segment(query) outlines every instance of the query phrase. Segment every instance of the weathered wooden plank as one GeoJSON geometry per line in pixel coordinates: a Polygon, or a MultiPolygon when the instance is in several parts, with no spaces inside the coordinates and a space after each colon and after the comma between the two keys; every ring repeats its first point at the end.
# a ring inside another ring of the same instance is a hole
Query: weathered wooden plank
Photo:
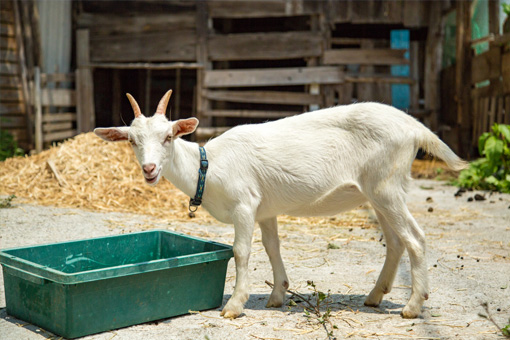
{"type": "Polygon", "coordinates": [[[313,57],[319,57],[322,53],[322,43],[323,39],[320,34],[312,32],[285,32],[283,33],[261,33],[239,34],[215,35],[209,37],[208,42],[209,59],[217,61],[242,60],[262,60],[267,59],[271,60],[313,57]]]}
{"type": "Polygon", "coordinates": [[[0,87],[2,90],[9,89],[21,89],[21,82],[18,76],[11,76],[3,75],[1,76],[0,77],[0,87]]]}
{"type": "Polygon", "coordinates": [[[45,88],[41,90],[41,106],[50,106],[61,107],[76,106],[76,94],[75,90],[71,89],[53,89],[45,88]]]}
{"type": "Polygon", "coordinates": [[[358,83],[379,83],[400,84],[414,84],[414,80],[408,77],[404,77],[394,76],[386,74],[365,74],[359,73],[361,74],[345,74],[345,82],[358,83]]]}
{"type": "Polygon", "coordinates": [[[0,48],[3,50],[16,50],[16,41],[15,37],[2,37],[0,40],[0,48]]]}
{"type": "Polygon", "coordinates": [[[207,116],[216,117],[225,117],[248,118],[279,118],[291,116],[298,114],[303,112],[278,111],[254,110],[210,110],[203,113],[207,116]]]}
{"type": "Polygon", "coordinates": [[[90,42],[90,58],[92,62],[129,62],[152,61],[195,61],[196,55],[195,47],[196,41],[196,32],[193,30],[179,30],[181,31],[159,32],[155,32],[91,37],[90,42]]]}
{"type": "Polygon", "coordinates": [[[505,114],[504,123],[506,124],[510,124],[510,95],[508,95],[504,97],[505,103],[505,114]]]}
{"type": "Polygon", "coordinates": [[[231,0],[223,1],[225,0],[217,1],[208,1],[207,3],[211,18],[244,18],[267,17],[272,17],[291,16],[313,14],[318,12],[318,6],[305,6],[303,0],[291,0],[293,1],[281,0],[243,1],[231,0]]]}
{"type": "Polygon", "coordinates": [[[427,13],[427,6],[431,4],[426,1],[403,1],[402,20],[405,27],[419,27],[426,26],[428,22],[428,16],[424,13],[427,13]]]}
{"type": "Polygon", "coordinates": [[[409,60],[404,57],[406,50],[390,49],[381,49],[377,48],[371,49],[349,49],[328,50],[324,52],[324,64],[329,65],[337,64],[338,65],[352,64],[367,65],[385,65],[408,64],[409,60]]]}
{"type": "Polygon", "coordinates": [[[90,132],[95,125],[94,91],[94,87],[92,73],[90,69],[84,68],[78,68],[76,71],[77,82],[76,80],[77,106],[76,105],[77,113],[77,123],[79,132],[90,132]]]}
{"type": "Polygon", "coordinates": [[[43,139],[44,142],[49,142],[61,140],[73,137],[78,134],[76,130],[65,130],[67,131],[62,131],[44,134],[43,139]]]}
{"type": "Polygon", "coordinates": [[[4,129],[7,128],[14,128],[18,127],[21,128],[25,128],[26,126],[26,118],[25,116],[20,114],[21,115],[1,115],[0,118],[0,128],[4,129]]]}
{"type": "Polygon", "coordinates": [[[473,84],[486,80],[496,78],[500,76],[501,68],[501,53],[499,48],[493,48],[485,52],[474,57],[473,57],[471,65],[471,80],[473,84]]]}
{"type": "Polygon", "coordinates": [[[510,53],[506,53],[502,55],[501,64],[501,73],[504,93],[510,93],[510,53]]]}
{"type": "Polygon", "coordinates": [[[0,49],[0,59],[2,63],[16,63],[17,61],[16,49],[7,50],[2,49],[1,51],[0,49]]]}
{"type": "Polygon", "coordinates": [[[182,30],[183,29],[194,29],[196,25],[195,12],[192,11],[188,12],[181,12],[177,14],[169,13],[162,14],[128,15],[102,14],[84,12],[78,16],[77,21],[80,28],[89,28],[94,35],[126,34],[133,33],[137,33],[153,31],[170,31],[174,29],[182,30]]]}
{"type": "Polygon", "coordinates": [[[471,97],[484,97],[497,96],[503,94],[503,90],[502,83],[498,81],[494,81],[489,84],[489,85],[481,87],[476,87],[472,89],[471,89],[470,93],[471,97]]]}
{"type": "Polygon", "coordinates": [[[13,23],[15,22],[13,9],[4,9],[3,6],[4,1],[2,1],[2,7],[0,10],[0,22],[5,23],[13,23]]]}
{"type": "Polygon", "coordinates": [[[209,100],[224,101],[242,103],[254,103],[277,104],[300,105],[308,105],[317,104],[322,105],[322,95],[295,92],[273,91],[216,91],[206,90],[204,94],[209,100]]]}
{"type": "Polygon", "coordinates": [[[2,102],[22,102],[23,100],[23,93],[21,89],[10,89],[8,90],[2,90],[1,93],[0,97],[2,102]]]}
{"type": "Polygon", "coordinates": [[[43,84],[55,82],[74,82],[76,78],[74,73],[42,73],[41,76],[41,81],[43,84]]]}
{"type": "Polygon", "coordinates": [[[335,23],[344,23],[351,22],[352,18],[352,1],[327,1],[327,10],[330,16],[330,20],[331,20],[335,23]]]}
{"type": "Polygon", "coordinates": [[[205,87],[237,87],[268,86],[301,85],[317,83],[320,84],[338,84],[344,82],[344,74],[340,67],[309,67],[307,68],[284,68],[262,69],[236,70],[221,70],[205,71],[204,80],[205,87]]]}
{"type": "Polygon", "coordinates": [[[73,124],[72,122],[59,122],[61,123],[56,123],[44,124],[43,127],[43,132],[47,133],[56,131],[67,130],[72,130],[73,124]]]}
{"type": "Polygon", "coordinates": [[[77,117],[76,113],[48,113],[42,115],[42,122],[45,123],[55,122],[68,121],[75,121],[77,117]]]}
{"type": "Polygon", "coordinates": [[[2,22],[0,24],[0,34],[2,37],[3,40],[4,38],[5,37],[14,37],[15,35],[15,31],[14,26],[15,25],[2,22]]]}
{"type": "Polygon", "coordinates": [[[0,102],[0,114],[1,116],[8,115],[15,115],[19,114],[20,115],[24,115],[25,113],[25,104],[22,102],[14,103],[10,103],[4,102],[4,101],[2,96],[2,100],[0,102]]]}
{"type": "Polygon", "coordinates": [[[77,63],[78,67],[75,72],[76,78],[76,85],[77,103],[76,107],[77,113],[77,130],[80,132],[89,132],[95,125],[94,91],[94,83],[91,69],[86,66],[90,64],[90,35],[89,30],[83,29],[79,29],[77,32],[76,46],[77,44],[77,63]]]}
{"type": "Polygon", "coordinates": [[[19,73],[19,69],[18,64],[10,63],[1,63],[0,66],[0,74],[3,75],[11,76],[18,75],[19,73]]]}

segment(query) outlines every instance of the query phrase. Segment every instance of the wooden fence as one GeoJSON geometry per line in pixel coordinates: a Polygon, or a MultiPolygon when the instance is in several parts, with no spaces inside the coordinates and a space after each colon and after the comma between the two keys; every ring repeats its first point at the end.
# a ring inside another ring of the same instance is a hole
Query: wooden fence
{"type": "Polygon", "coordinates": [[[471,64],[471,82],[472,86],[471,95],[471,103],[473,127],[473,145],[476,146],[478,137],[484,132],[489,131],[492,125],[496,123],[510,124],[510,50],[509,46],[510,38],[510,33],[502,36],[498,36],[491,41],[489,50],[473,57],[471,64]]]}

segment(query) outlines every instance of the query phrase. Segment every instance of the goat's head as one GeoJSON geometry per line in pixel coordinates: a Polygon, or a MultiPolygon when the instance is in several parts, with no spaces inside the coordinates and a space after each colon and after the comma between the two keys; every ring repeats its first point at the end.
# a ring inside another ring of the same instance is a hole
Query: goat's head
{"type": "Polygon", "coordinates": [[[181,136],[194,132],[198,124],[198,120],[193,118],[171,121],[166,118],[165,114],[168,102],[173,90],[169,90],[162,98],[159,103],[156,112],[152,117],[148,118],[143,115],[135,99],[129,93],[127,96],[134,111],[135,118],[129,127],[96,128],[93,133],[107,141],[129,141],[132,145],[136,156],[142,168],[145,179],[147,183],[153,185],[157,184],[162,174],[162,169],[166,162],[173,157],[174,141],[181,136]]]}

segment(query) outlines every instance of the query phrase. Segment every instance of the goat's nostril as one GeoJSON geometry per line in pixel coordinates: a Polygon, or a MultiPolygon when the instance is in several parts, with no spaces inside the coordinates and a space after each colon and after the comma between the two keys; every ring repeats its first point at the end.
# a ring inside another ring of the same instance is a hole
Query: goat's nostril
{"type": "Polygon", "coordinates": [[[153,163],[148,163],[150,164],[144,164],[142,167],[144,172],[148,174],[152,173],[156,167],[157,166],[153,163]]]}

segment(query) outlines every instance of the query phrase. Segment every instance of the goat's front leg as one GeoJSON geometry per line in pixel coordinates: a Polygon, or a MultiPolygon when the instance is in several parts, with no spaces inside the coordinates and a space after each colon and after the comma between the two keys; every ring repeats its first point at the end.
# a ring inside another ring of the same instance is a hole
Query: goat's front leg
{"type": "Polygon", "coordinates": [[[276,217],[263,221],[259,222],[262,234],[262,241],[272,266],[274,282],[274,288],[268,301],[266,307],[280,307],[283,303],[286,291],[289,286],[289,284],[280,252],[280,247],[278,233],[277,219],[276,217]]]}
{"type": "Polygon", "coordinates": [[[233,215],[235,234],[233,249],[236,268],[236,282],[233,294],[223,309],[221,315],[227,318],[237,318],[242,312],[244,307],[244,303],[248,300],[249,296],[248,263],[251,250],[251,245],[255,221],[251,210],[246,208],[237,208],[233,215]]]}

